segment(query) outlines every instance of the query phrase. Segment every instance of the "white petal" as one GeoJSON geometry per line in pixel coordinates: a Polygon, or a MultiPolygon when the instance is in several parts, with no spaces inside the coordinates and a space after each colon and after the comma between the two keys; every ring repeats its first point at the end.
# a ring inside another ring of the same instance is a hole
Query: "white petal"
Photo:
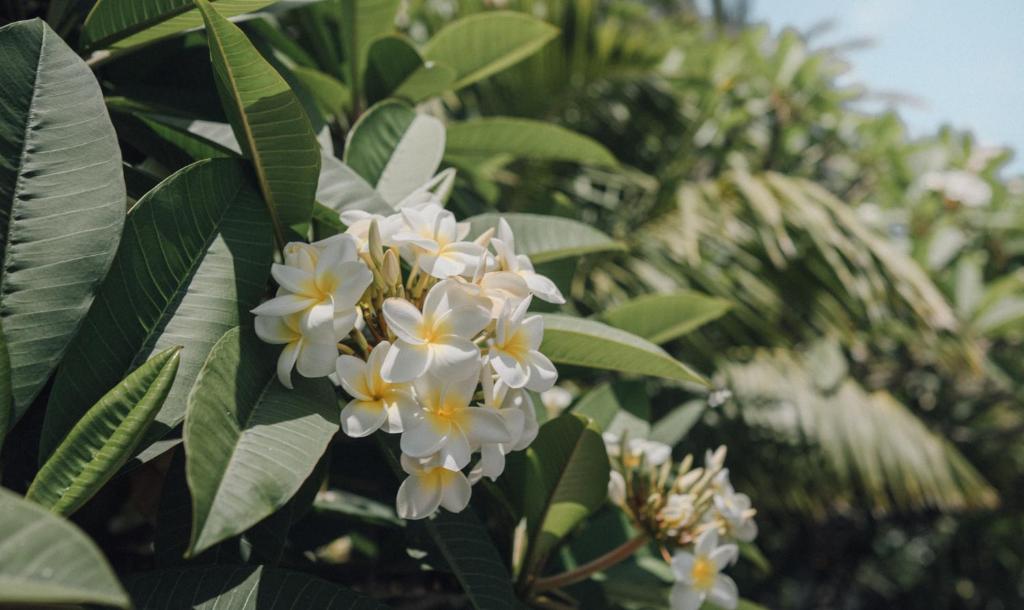
{"type": "Polygon", "coordinates": [[[714,549],[718,547],[718,534],[716,528],[712,528],[707,530],[697,538],[694,549],[696,554],[700,556],[709,556],[714,549]]]}
{"type": "Polygon", "coordinates": [[[332,343],[327,344],[303,340],[296,362],[296,368],[301,375],[308,378],[314,378],[325,377],[334,372],[338,353],[336,345],[332,343]]]}
{"type": "Polygon", "coordinates": [[[425,343],[420,333],[423,321],[423,316],[417,308],[407,300],[398,298],[390,298],[384,301],[382,308],[385,321],[393,333],[407,343],[420,344],[425,343]]]}
{"type": "Polygon", "coordinates": [[[461,473],[447,476],[445,484],[442,489],[440,506],[451,512],[458,513],[465,509],[469,502],[471,495],[471,486],[465,476],[461,473]]]}
{"type": "Polygon", "coordinates": [[[366,382],[367,364],[362,359],[347,355],[342,355],[337,358],[335,369],[338,380],[343,389],[353,398],[364,401],[372,401],[374,397],[366,382]]]}
{"type": "Polygon", "coordinates": [[[285,324],[283,317],[275,316],[256,316],[254,323],[255,332],[259,338],[265,342],[273,344],[285,344],[296,340],[300,336],[285,324]]]}
{"type": "Polygon", "coordinates": [[[723,569],[738,559],[738,546],[734,544],[726,544],[718,547],[711,551],[709,555],[710,559],[714,562],[719,569],[723,569]]]}
{"type": "Polygon", "coordinates": [[[489,443],[509,443],[514,440],[502,417],[493,409],[477,407],[469,407],[467,417],[463,431],[472,443],[477,446],[489,443]]]}
{"type": "Polygon", "coordinates": [[[340,310],[335,306],[332,328],[335,342],[343,340],[356,326],[356,323],[361,321],[358,310],[352,308],[340,310]]]}
{"type": "Polygon", "coordinates": [[[387,418],[387,411],[379,400],[370,402],[355,400],[351,400],[341,412],[341,428],[344,433],[353,438],[360,438],[368,435],[380,428],[387,418]]]}
{"type": "Polygon", "coordinates": [[[544,333],[543,318],[538,315],[534,315],[524,318],[520,326],[520,331],[526,338],[529,349],[534,350],[538,350],[542,342],[544,333]]]}
{"type": "Polygon", "coordinates": [[[672,589],[670,595],[670,602],[671,610],[699,610],[705,596],[686,585],[678,582],[672,589]]]}
{"type": "Polygon", "coordinates": [[[503,473],[505,466],[505,454],[502,450],[499,444],[485,444],[481,449],[481,455],[480,459],[474,467],[471,476],[475,475],[476,478],[486,477],[494,481],[503,473]]]}
{"type": "Polygon", "coordinates": [[[426,457],[437,452],[446,442],[449,431],[439,430],[430,422],[422,420],[408,427],[403,431],[400,442],[401,451],[413,457],[426,457]]]}
{"type": "Polygon", "coordinates": [[[514,444],[518,443],[522,435],[525,428],[525,416],[523,411],[517,408],[500,409],[496,412],[501,416],[512,439],[510,442],[514,444]]]}
{"type": "Polygon", "coordinates": [[[434,327],[441,335],[453,335],[467,339],[472,339],[489,324],[491,318],[488,310],[480,307],[457,306],[442,315],[434,322],[434,327]]]}
{"type": "Polygon", "coordinates": [[[463,379],[467,377],[475,377],[479,374],[480,362],[480,353],[478,348],[469,340],[454,336],[446,336],[430,344],[431,361],[429,364],[432,374],[441,377],[449,377],[453,379],[463,379]]]}
{"type": "Polygon", "coordinates": [[[503,382],[511,388],[521,388],[526,385],[529,379],[530,371],[527,364],[519,361],[512,355],[492,345],[489,351],[489,362],[503,382]]]}
{"type": "Polygon", "coordinates": [[[446,381],[441,381],[444,387],[442,400],[446,403],[462,406],[468,406],[472,400],[476,390],[478,382],[478,375],[464,377],[460,376],[446,381]]]}
{"type": "Polygon", "coordinates": [[[277,363],[277,374],[281,384],[292,390],[293,386],[291,380],[291,372],[296,362],[303,341],[299,340],[286,345],[279,356],[277,363]]]}
{"type": "Polygon", "coordinates": [[[685,551],[677,551],[673,556],[671,562],[671,566],[677,581],[685,583],[691,583],[692,571],[696,558],[692,553],[685,551]]]}
{"type": "Polygon", "coordinates": [[[526,271],[520,273],[532,293],[539,298],[547,302],[555,304],[564,304],[566,300],[554,282],[545,276],[532,272],[526,271]]]}
{"type": "Polygon", "coordinates": [[[469,464],[471,456],[471,448],[469,440],[461,430],[453,426],[451,429],[444,442],[437,451],[438,456],[441,461],[441,465],[448,470],[460,470],[469,464]]]}
{"type": "Polygon", "coordinates": [[[525,387],[536,392],[541,392],[546,391],[552,388],[557,380],[558,374],[557,370],[552,363],[545,355],[538,351],[531,351],[528,355],[527,364],[529,368],[529,380],[525,387]]]}
{"type": "Polygon", "coordinates": [[[339,308],[346,308],[354,306],[360,300],[373,279],[373,275],[362,261],[343,262],[330,270],[330,275],[335,278],[335,287],[332,294],[339,308]]]}
{"type": "Polygon", "coordinates": [[[402,433],[406,426],[406,421],[412,421],[413,415],[419,408],[411,392],[391,392],[386,402],[387,408],[387,418],[380,428],[385,432],[394,434],[402,433]]]}
{"type": "Polygon", "coordinates": [[[315,287],[313,274],[298,268],[274,263],[271,268],[271,274],[274,279],[281,287],[292,293],[307,296],[313,296],[315,287]]]}
{"type": "Polygon", "coordinates": [[[336,342],[334,324],[334,315],[335,311],[334,304],[329,300],[324,300],[305,311],[301,318],[300,328],[304,336],[320,343],[336,342]]]}
{"type": "Polygon", "coordinates": [[[411,381],[423,375],[431,364],[432,360],[432,346],[412,344],[407,342],[402,339],[398,339],[387,353],[381,368],[380,375],[385,381],[392,383],[403,383],[411,381]]]}
{"type": "Polygon", "coordinates": [[[268,300],[251,310],[251,313],[258,315],[279,316],[284,316],[302,311],[314,305],[317,301],[299,295],[291,294],[284,294],[268,300]]]}
{"type": "Polygon", "coordinates": [[[738,590],[736,585],[732,578],[724,574],[719,574],[715,580],[711,590],[708,595],[709,601],[726,610],[734,610],[738,604],[738,590]]]}
{"type": "Polygon", "coordinates": [[[399,516],[405,519],[421,519],[427,517],[436,511],[441,502],[442,491],[439,486],[424,483],[419,476],[410,476],[401,484],[396,497],[396,509],[399,516]]]}
{"type": "Polygon", "coordinates": [[[419,266],[422,271],[438,279],[443,279],[462,274],[466,271],[467,267],[464,261],[454,257],[450,257],[439,254],[429,253],[422,253],[419,258],[419,266]]]}

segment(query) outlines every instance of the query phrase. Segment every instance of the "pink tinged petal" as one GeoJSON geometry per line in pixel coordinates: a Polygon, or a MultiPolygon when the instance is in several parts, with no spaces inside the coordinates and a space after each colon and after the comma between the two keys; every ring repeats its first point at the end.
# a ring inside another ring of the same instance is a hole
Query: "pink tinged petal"
{"type": "Polygon", "coordinates": [[[421,336],[421,327],[423,323],[423,316],[417,308],[407,300],[398,298],[390,298],[384,301],[382,308],[385,321],[392,332],[401,340],[407,343],[418,344],[423,344],[424,340],[421,336]]]}
{"type": "Polygon", "coordinates": [[[509,443],[514,440],[512,435],[505,423],[504,419],[493,409],[474,407],[468,409],[465,419],[463,431],[475,447],[489,443],[509,443]]]}
{"type": "Polygon", "coordinates": [[[402,339],[398,339],[386,355],[380,371],[381,378],[390,383],[405,383],[421,377],[428,369],[432,362],[432,349],[427,345],[409,343],[402,339]]]}
{"type": "Polygon", "coordinates": [[[272,264],[271,274],[274,279],[283,289],[296,294],[309,297],[315,297],[315,286],[313,274],[299,268],[278,264],[272,264]]]}
{"type": "Polygon", "coordinates": [[[728,576],[720,573],[715,580],[713,585],[708,595],[708,600],[725,610],[734,610],[738,604],[738,590],[734,581],[728,576]]]}
{"type": "Polygon", "coordinates": [[[298,334],[286,325],[282,317],[274,316],[256,316],[254,323],[255,331],[258,337],[265,342],[273,344],[284,344],[292,342],[299,338],[298,334]]]}
{"type": "Polygon", "coordinates": [[[545,355],[535,350],[530,352],[527,357],[527,364],[529,368],[529,378],[526,388],[536,392],[543,392],[552,388],[556,382],[558,377],[558,373],[552,362],[545,355]]]}
{"type": "Polygon", "coordinates": [[[471,457],[472,450],[469,439],[466,436],[459,428],[452,426],[442,445],[438,448],[437,452],[438,456],[441,461],[441,466],[449,470],[460,470],[468,465],[471,457]]]}
{"type": "Polygon", "coordinates": [[[250,311],[257,315],[282,316],[293,314],[306,309],[316,304],[315,300],[295,294],[284,294],[266,301],[250,311]]]}
{"type": "Polygon", "coordinates": [[[670,595],[670,604],[671,610],[699,610],[704,599],[704,595],[682,583],[678,583],[673,586],[670,595]]]}
{"type": "Polygon", "coordinates": [[[325,377],[334,372],[338,351],[335,344],[324,344],[303,340],[296,362],[296,370],[305,377],[312,378],[325,377]]]}
{"type": "Polygon", "coordinates": [[[490,323],[490,312],[482,307],[460,306],[452,309],[442,315],[435,321],[434,326],[435,331],[442,331],[446,335],[453,335],[467,339],[472,339],[490,323]]]}
{"type": "Polygon", "coordinates": [[[426,457],[438,452],[447,441],[448,434],[451,430],[440,429],[431,422],[424,420],[420,420],[411,424],[403,431],[400,442],[402,452],[412,457],[426,457]]]}
{"type": "Polygon", "coordinates": [[[309,308],[303,315],[300,321],[300,328],[303,334],[313,340],[321,343],[336,342],[335,336],[334,321],[335,308],[331,300],[324,300],[309,308]]]}
{"type": "Polygon", "coordinates": [[[686,551],[678,551],[673,556],[671,562],[671,566],[677,581],[688,584],[692,582],[692,571],[696,558],[693,554],[686,551]]]}
{"type": "Polygon", "coordinates": [[[381,401],[368,401],[351,400],[341,412],[341,427],[344,433],[353,438],[359,438],[364,437],[379,429],[387,419],[387,411],[381,401]]]}
{"type": "Polygon", "coordinates": [[[489,351],[489,362],[502,381],[511,388],[521,388],[525,386],[529,380],[530,370],[526,363],[520,362],[510,354],[492,345],[489,351]]]}
{"type": "Polygon", "coordinates": [[[738,559],[738,546],[734,544],[726,544],[718,547],[710,552],[709,557],[719,569],[723,569],[738,559]]]}
{"type": "Polygon", "coordinates": [[[532,293],[544,301],[555,304],[564,304],[566,300],[554,282],[545,276],[532,272],[522,272],[521,275],[532,293]]]}
{"type": "Polygon", "coordinates": [[[289,389],[293,388],[291,380],[291,372],[295,365],[302,345],[302,339],[288,344],[284,348],[279,356],[277,363],[277,375],[282,385],[289,389]]]}
{"type": "Polygon", "coordinates": [[[442,496],[442,491],[440,487],[429,483],[425,484],[420,476],[410,476],[401,484],[396,497],[396,511],[400,518],[407,519],[421,519],[429,516],[435,512],[440,505],[442,496]]]}
{"type": "Polygon", "coordinates": [[[470,500],[471,494],[471,486],[469,482],[462,473],[457,473],[453,475],[447,475],[445,483],[442,488],[440,506],[450,512],[457,513],[465,509],[470,500]]]}
{"type": "Polygon", "coordinates": [[[475,377],[479,374],[480,362],[480,351],[471,341],[450,334],[431,343],[429,349],[431,355],[429,365],[432,374],[442,378],[461,379],[469,377],[475,377]]]}
{"type": "Polygon", "coordinates": [[[338,380],[342,387],[352,398],[363,401],[370,401],[374,399],[373,393],[366,382],[367,370],[367,363],[361,359],[348,355],[342,355],[337,358],[335,368],[338,380]]]}

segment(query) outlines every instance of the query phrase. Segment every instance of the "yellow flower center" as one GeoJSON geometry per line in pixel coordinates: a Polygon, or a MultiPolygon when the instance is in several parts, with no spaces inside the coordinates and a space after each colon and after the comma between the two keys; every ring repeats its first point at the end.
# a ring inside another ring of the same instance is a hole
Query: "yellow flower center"
{"type": "Polygon", "coordinates": [[[717,566],[709,557],[699,556],[695,560],[691,572],[691,576],[695,589],[706,590],[710,589],[713,585],[718,572],[717,566]]]}
{"type": "Polygon", "coordinates": [[[518,329],[517,331],[506,337],[504,343],[499,347],[518,361],[524,361],[528,355],[530,347],[525,333],[518,329]]]}

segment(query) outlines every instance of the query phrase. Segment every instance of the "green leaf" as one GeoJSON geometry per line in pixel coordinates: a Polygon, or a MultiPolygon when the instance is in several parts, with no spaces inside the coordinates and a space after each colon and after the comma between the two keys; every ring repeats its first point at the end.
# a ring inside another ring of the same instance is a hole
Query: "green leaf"
{"type": "Polygon", "coordinates": [[[522,575],[531,574],[542,567],[548,556],[560,541],[606,500],[610,466],[599,427],[587,418],[572,414],[565,414],[544,424],[526,454],[527,468],[524,483],[525,512],[529,540],[522,575]]]}
{"type": "MultiPolygon", "coordinates": [[[[82,31],[81,46],[86,49],[110,48],[125,49],[165,38],[203,25],[202,19],[192,0],[99,0],[86,18],[82,31]]],[[[277,0],[210,0],[216,3],[219,12],[226,18],[258,10],[275,2],[277,0]]]]}
{"type": "Polygon", "coordinates": [[[195,0],[206,25],[216,84],[234,133],[246,157],[252,161],[260,188],[271,214],[279,242],[284,243],[287,234],[286,227],[303,236],[311,215],[320,168],[320,148],[313,129],[300,101],[282,76],[268,63],[240,29],[225,18],[206,0],[195,0]]]}
{"type": "Polygon", "coordinates": [[[547,22],[523,13],[507,11],[489,11],[460,19],[449,24],[434,35],[423,49],[423,57],[429,61],[436,61],[453,68],[457,74],[453,89],[459,89],[496,73],[520,61],[539,50],[558,35],[558,29],[547,22]]]}
{"type": "Polygon", "coordinates": [[[373,187],[350,167],[326,152],[322,154],[322,164],[317,193],[317,201],[336,213],[351,209],[357,209],[380,214],[393,214],[394,210],[373,187]]]}
{"type": "Polygon", "coordinates": [[[327,116],[332,116],[340,114],[351,105],[351,91],[342,83],[331,76],[314,68],[302,66],[295,66],[290,69],[295,77],[310,94],[323,114],[327,116]]]}
{"type": "Polygon", "coordinates": [[[657,294],[638,297],[607,310],[599,317],[607,324],[625,330],[657,344],[662,344],[685,335],[706,323],[718,318],[728,312],[732,305],[729,301],[690,291],[682,291],[670,294],[657,294]]]}
{"type": "Polygon", "coordinates": [[[354,493],[341,490],[332,489],[320,493],[316,497],[313,504],[313,509],[317,512],[347,516],[377,525],[390,526],[405,526],[405,521],[397,516],[394,507],[354,493]]]}
{"type": "Polygon", "coordinates": [[[130,601],[102,553],[82,531],[69,522],[5,489],[0,488],[0,605],[18,607],[29,605],[95,604],[130,609],[130,601]]]}
{"type": "Polygon", "coordinates": [[[608,432],[618,436],[625,432],[631,438],[646,438],[650,433],[651,406],[646,394],[646,389],[641,382],[634,381],[603,383],[582,396],[572,409],[572,413],[588,417],[603,432],[608,432]]]}
{"type": "Polygon", "coordinates": [[[139,573],[126,578],[126,586],[133,600],[135,610],[163,610],[182,608],[194,610],[293,610],[299,608],[331,610],[374,610],[387,608],[367,597],[333,583],[294,571],[251,565],[209,566],[170,569],[139,573]]]}
{"type": "Polygon", "coordinates": [[[12,426],[32,403],[57,366],[92,303],[96,289],[113,260],[124,221],[127,200],[119,146],[98,85],[89,68],[45,23],[36,19],[0,27],[0,62],[3,84],[0,88],[0,209],[0,244],[3,272],[0,276],[0,310],[13,408],[7,423],[12,426]]]}
{"type": "Polygon", "coordinates": [[[573,258],[593,253],[609,251],[621,251],[625,249],[623,244],[612,239],[600,231],[578,221],[549,215],[514,213],[505,214],[488,213],[475,216],[468,219],[471,224],[470,236],[474,237],[491,228],[496,228],[499,218],[505,218],[514,233],[517,254],[527,254],[535,264],[567,258],[573,258]]]}
{"type": "Polygon", "coordinates": [[[439,512],[436,516],[425,522],[425,526],[475,608],[479,610],[511,610],[517,608],[518,604],[511,577],[491,539],[490,535],[477,515],[470,507],[460,513],[439,512]]]}
{"type": "Polygon", "coordinates": [[[30,486],[26,498],[36,502],[56,513],[64,515],[73,513],[94,495],[130,459],[168,394],[178,368],[180,347],[173,347],[160,352],[133,372],[109,392],[82,417],[44,465],[30,486]]]}
{"type": "Polygon", "coordinates": [[[544,337],[541,349],[553,362],[658,377],[686,382],[709,385],[705,378],[671,356],[659,347],[635,335],[592,320],[556,314],[544,314],[544,337]]]}
{"type": "Polygon", "coordinates": [[[390,96],[402,98],[414,103],[426,98],[435,96],[451,88],[455,80],[455,70],[437,62],[424,63],[420,55],[407,40],[399,36],[388,36],[377,39],[372,45],[369,50],[365,80],[367,98],[371,103],[379,101],[390,96]]]}
{"type": "Polygon", "coordinates": [[[296,492],[313,470],[339,425],[338,411],[332,385],[326,378],[307,379],[296,376],[294,391],[281,386],[276,375],[277,349],[262,342],[249,330],[232,329],[214,346],[190,396],[183,434],[186,456],[186,473],[193,500],[193,525],[189,554],[193,555],[225,539],[242,532],[283,506],[296,492]]]}
{"type": "MultiPolygon", "coordinates": [[[[251,186],[242,161],[219,159],[196,162],[169,177],[137,203],[130,215],[116,260],[56,377],[48,402],[40,442],[41,463],[88,409],[129,372],[161,350],[178,345],[184,346],[178,373],[169,394],[142,447],[161,438],[184,418],[186,398],[210,349],[225,331],[248,319],[264,293],[272,257],[272,233],[269,218],[258,192],[251,186]]],[[[156,457],[143,451],[145,458],[156,457]]]]}
{"type": "Polygon", "coordinates": [[[567,161],[585,164],[613,166],[617,164],[614,155],[600,143],[590,138],[555,124],[529,119],[505,117],[486,117],[448,124],[447,133],[447,151],[448,155],[476,157],[508,154],[515,157],[546,161],[567,161]]]}
{"type": "Polygon", "coordinates": [[[409,194],[432,178],[443,158],[445,137],[443,124],[435,118],[417,113],[408,105],[394,100],[386,100],[367,111],[353,127],[347,139],[343,160],[378,191],[385,201],[394,206],[409,194]]]}
{"type": "Polygon", "coordinates": [[[400,0],[337,0],[340,5],[340,17],[342,32],[348,63],[348,82],[353,91],[353,97],[357,104],[362,94],[360,90],[364,79],[369,49],[374,40],[393,31],[396,14],[400,4],[400,0]]]}
{"type": "Polygon", "coordinates": [[[14,408],[11,384],[11,377],[9,355],[7,350],[3,333],[2,326],[0,326],[0,447],[2,447],[7,434],[14,423],[14,408]]]}
{"type": "Polygon", "coordinates": [[[693,400],[677,407],[655,423],[651,431],[650,439],[673,447],[683,440],[688,432],[699,422],[707,407],[706,400],[693,400]]]}

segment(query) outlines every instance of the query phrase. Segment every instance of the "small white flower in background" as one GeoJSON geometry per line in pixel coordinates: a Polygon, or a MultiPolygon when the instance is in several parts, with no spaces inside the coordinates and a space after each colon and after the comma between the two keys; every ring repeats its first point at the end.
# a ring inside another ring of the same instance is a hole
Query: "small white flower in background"
{"type": "Polygon", "coordinates": [[[750,498],[746,494],[733,492],[730,487],[730,492],[725,494],[716,494],[713,499],[715,510],[724,523],[725,535],[742,542],[750,542],[754,540],[759,532],[752,515],[752,506],[750,498]]]}
{"type": "Polygon", "coordinates": [[[491,241],[497,255],[497,262],[500,270],[512,272],[522,277],[532,294],[545,301],[555,304],[564,304],[565,300],[558,288],[550,279],[535,272],[532,262],[526,255],[516,255],[514,239],[511,228],[503,218],[499,220],[497,234],[491,241]]]}
{"type": "Polygon", "coordinates": [[[608,497],[611,502],[622,507],[626,502],[626,487],[625,480],[622,474],[615,470],[611,470],[608,485],[608,497]]]}
{"type": "Polygon", "coordinates": [[[367,360],[345,355],[338,357],[336,363],[336,372],[339,383],[352,398],[341,411],[341,428],[346,435],[355,438],[366,436],[379,429],[389,433],[402,433],[404,420],[409,418],[418,407],[411,385],[407,383],[390,383],[380,377],[380,369],[391,346],[390,342],[384,341],[373,348],[367,360]]]}
{"type": "Polygon", "coordinates": [[[388,298],[383,305],[383,317],[397,338],[384,362],[381,373],[385,380],[396,382],[410,381],[421,376],[429,370],[439,376],[475,377],[478,371],[475,365],[479,359],[479,350],[472,339],[490,323],[489,312],[477,304],[453,281],[442,281],[431,288],[424,302],[422,313],[409,301],[399,298],[388,298]]]}
{"type": "Polygon", "coordinates": [[[505,419],[492,409],[475,407],[470,405],[477,386],[479,368],[472,376],[459,379],[442,379],[432,375],[425,375],[417,379],[414,384],[420,408],[412,413],[405,425],[400,444],[402,452],[412,457],[424,458],[436,454],[440,464],[448,469],[459,470],[468,465],[473,450],[487,443],[506,443],[514,440],[505,423],[505,419]]]}
{"type": "Polygon", "coordinates": [[[968,171],[956,169],[938,172],[929,172],[922,177],[923,184],[927,189],[941,193],[945,197],[950,200],[959,202],[968,207],[979,207],[988,205],[991,200],[992,194],[991,186],[982,178],[976,174],[968,171]]]}
{"type": "Polygon", "coordinates": [[[675,552],[671,562],[676,581],[671,593],[670,601],[672,610],[698,610],[705,600],[710,602],[726,610],[733,610],[738,605],[738,592],[735,582],[720,571],[738,558],[738,547],[734,544],[718,545],[718,533],[712,528],[699,535],[692,552],[684,551],[675,552]]]}
{"type": "Polygon", "coordinates": [[[484,250],[481,246],[472,242],[463,241],[470,229],[469,224],[457,223],[453,213],[434,204],[429,204],[421,208],[408,207],[402,208],[401,213],[405,226],[392,236],[392,240],[394,244],[408,248],[408,256],[423,271],[438,279],[443,279],[458,275],[472,275],[484,250]]]}
{"type": "MultiPolygon", "coordinates": [[[[712,472],[717,472],[722,470],[724,466],[724,462],[726,457],[727,449],[723,444],[713,451],[709,449],[705,453],[705,470],[712,472]]],[[[726,480],[728,476],[726,473],[726,480]]]]}
{"type": "Polygon", "coordinates": [[[564,387],[556,385],[550,389],[540,394],[541,400],[550,417],[555,417],[562,413],[572,402],[574,397],[572,392],[564,387]]]}
{"type": "Polygon", "coordinates": [[[672,452],[672,448],[666,444],[656,441],[638,438],[633,438],[628,440],[627,445],[627,450],[630,456],[636,459],[642,458],[645,465],[653,467],[658,467],[670,460],[672,452]]]}
{"type": "Polygon", "coordinates": [[[465,475],[460,471],[448,469],[440,465],[436,457],[424,459],[416,459],[403,454],[400,459],[402,468],[408,476],[399,488],[396,499],[396,506],[399,517],[406,519],[420,519],[430,516],[440,507],[452,512],[461,512],[468,505],[471,495],[471,486],[465,475]]]}
{"type": "Polygon", "coordinates": [[[526,388],[533,391],[542,392],[552,388],[557,378],[557,371],[549,359],[538,350],[543,339],[543,318],[538,315],[525,317],[532,299],[528,298],[513,309],[508,303],[496,322],[495,336],[489,343],[487,355],[488,362],[505,384],[512,388],[526,388]]]}
{"type": "Polygon", "coordinates": [[[616,459],[621,456],[621,435],[611,432],[602,432],[602,438],[604,442],[607,455],[611,458],[616,459]]]}
{"type": "Polygon", "coordinates": [[[281,344],[285,346],[278,358],[277,373],[280,383],[289,389],[293,388],[291,373],[294,367],[305,377],[314,378],[329,375],[333,370],[338,353],[337,348],[337,337],[332,333],[321,335],[305,333],[300,329],[303,312],[299,312],[285,316],[257,316],[254,323],[256,334],[264,341],[271,344],[281,344]]]}
{"type": "Polygon", "coordinates": [[[696,516],[696,504],[697,498],[692,494],[687,493],[683,494],[670,494],[657,516],[662,521],[667,532],[671,535],[678,535],[681,529],[691,524],[696,516]]]}

